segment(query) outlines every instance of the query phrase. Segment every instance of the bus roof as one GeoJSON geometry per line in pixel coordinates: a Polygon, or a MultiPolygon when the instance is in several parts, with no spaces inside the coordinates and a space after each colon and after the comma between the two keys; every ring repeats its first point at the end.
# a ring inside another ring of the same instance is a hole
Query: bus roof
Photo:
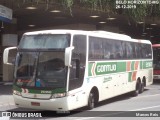
{"type": "Polygon", "coordinates": [[[114,32],[100,31],[92,31],[78,30],[74,30],[60,29],[56,29],[54,30],[47,30],[37,31],[29,32],[25,33],[25,35],[29,35],[44,34],[80,34],[92,36],[106,37],[109,38],[117,38],[115,39],[119,38],[126,39],[126,40],[131,39],[131,37],[123,34],[113,33],[114,32]]]}
{"type": "Polygon", "coordinates": [[[133,39],[131,40],[135,40],[139,42],[139,43],[143,43],[152,44],[150,40],[140,39],[133,39]]]}
{"type": "Polygon", "coordinates": [[[77,30],[61,29],[55,29],[53,30],[43,30],[39,31],[27,32],[23,34],[25,35],[29,35],[44,34],[80,34],[92,36],[97,37],[108,38],[112,39],[121,40],[135,42],[140,42],[144,43],[151,44],[149,40],[142,40],[132,39],[130,36],[123,34],[116,33],[105,31],[100,30],[99,32],[99,30],[95,31],[89,31],[81,30],[77,30]]]}
{"type": "Polygon", "coordinates": [[[123,34],[115,33],[106,31],[102,31],[96,30],[98,31],[90,31],[90,35],[93,36],[97,35],[96,36],[111,38],[121,40],[131,40],[131,37],[127,35],[123,34]],[[94,34],[93,35],[93,33],[94,33],[94,34]]]}

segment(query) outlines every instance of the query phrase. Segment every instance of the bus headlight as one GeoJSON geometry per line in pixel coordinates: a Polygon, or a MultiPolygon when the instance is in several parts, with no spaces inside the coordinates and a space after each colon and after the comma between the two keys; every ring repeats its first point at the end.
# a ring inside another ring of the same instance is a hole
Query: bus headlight
{"type": "Polygon", "coordinates": [[[21,96],[21,92],[17,91],[18,90],[13,90],[13,94],[20,96],[21,96]]]}
{"type": "Polygon", "coordinates": [[[66,95],[66,93],[56,93],[52,95],[52,98],[59,98],[67,96],[66,95]]]}

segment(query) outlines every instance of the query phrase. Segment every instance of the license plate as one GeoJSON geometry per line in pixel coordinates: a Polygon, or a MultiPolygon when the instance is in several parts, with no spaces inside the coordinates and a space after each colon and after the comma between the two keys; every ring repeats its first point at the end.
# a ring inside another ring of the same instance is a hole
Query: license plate
{"type": "Polygon", "coordinates": [[[157,76],[152,77],[155,79],[159,79],[159,77],[157,76]]]}
{"type": "Polygon", "coordinates": [[[40,103],[36,102],[31,102],[31,105],[34,106],[40,106],[40,103]]]}

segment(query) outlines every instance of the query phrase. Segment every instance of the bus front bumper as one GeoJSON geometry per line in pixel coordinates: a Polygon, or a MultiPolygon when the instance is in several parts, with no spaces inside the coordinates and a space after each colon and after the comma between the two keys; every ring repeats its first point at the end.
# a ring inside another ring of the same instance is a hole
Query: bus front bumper
{"type": "Polygon", "coordinates": [[[60,111],[67,111],[69,110],[67,102],[67,97],[58,98],[54,99],[46,99],[48,100],[36,99],[24,98],[24,97],[13,94],[14,100],[17,107],[28,108],[32,109],[45,110],[60,111]]]}

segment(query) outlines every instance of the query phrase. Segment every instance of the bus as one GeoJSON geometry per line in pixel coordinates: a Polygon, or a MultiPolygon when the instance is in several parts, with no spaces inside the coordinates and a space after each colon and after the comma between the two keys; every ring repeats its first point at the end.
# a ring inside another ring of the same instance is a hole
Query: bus
{"type": "Polygon", "coordinates": [[[153,70],[154,68],[153,73],[153,79],[155,80],[159,80],[160,78],[160,44],[154,44],[152,45],[153,49],[153,70]]]}
{"type": "Polygon", "coordinates": [[[120,95],[131,92],[135,96],[144,91],[144,87],[153,83],[153,69],[152,46],[150,41],[146,40],[139,40],[133,39],[129,36],[105,31],[94,31],[72,30],[44,30],[42,31],[37,31],[24,33],[19,43],[18,47],[9,47],[4,50],[3,58],[4,64],[12,64],[9,60],[9,54],[12,49],[17,49],[17,54],[15,58],[14,69],[13,98],[14,96],[15,105],[18,107],[47,110],[60,111],[68,111],[83,107],[90,109],[93,109],[98,102],[120,95]]]}

